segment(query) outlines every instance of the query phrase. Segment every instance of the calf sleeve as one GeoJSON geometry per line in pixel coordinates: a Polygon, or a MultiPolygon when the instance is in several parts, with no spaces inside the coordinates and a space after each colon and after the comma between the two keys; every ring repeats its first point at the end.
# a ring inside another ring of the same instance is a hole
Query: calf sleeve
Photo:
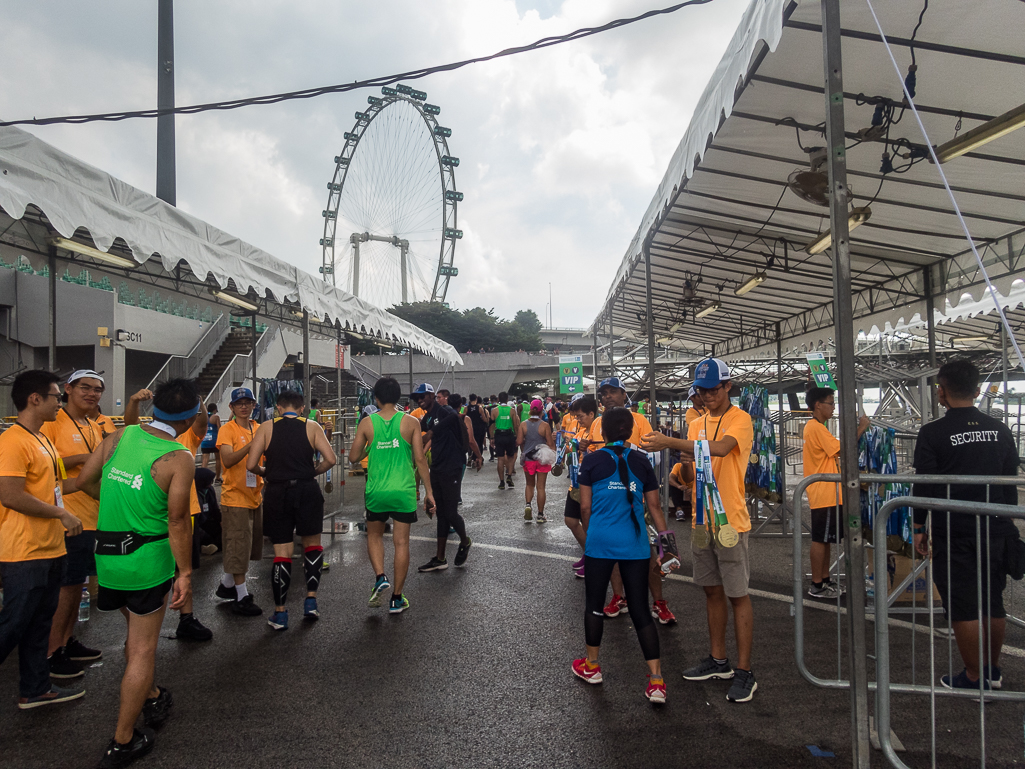
{"type": "Polygon", "coordinates": [[[308,592],[316,592],[318,589],[322,571],[323,559],[323,546],[312,546],[305,549],[304,554],[304,567],[307,586],[306,588],[308,592]]]}
{"type": "Polygon", "coordinates": [[[275,603],[276,606],[282,606],[286,604],[288,590],[290,585],[291,571],[291,559],[282,557],[275,557],[272,568],[272,590],[275,603]]]}

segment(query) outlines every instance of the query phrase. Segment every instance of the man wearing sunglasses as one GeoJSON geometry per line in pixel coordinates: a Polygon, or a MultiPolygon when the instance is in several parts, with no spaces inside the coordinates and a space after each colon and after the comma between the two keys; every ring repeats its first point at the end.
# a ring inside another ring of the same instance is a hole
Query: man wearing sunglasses
{"type": "Polygon", "coordinates": [[[690,423],[687,440],[673,438],[654,431],[645,436],[642,447],[650,451],[671,448],[681,451],[684,481],[693,481],[695,476],[693,463],[695,441],[708,441],[712,472],[728,522],[738,534],[738,542],[732,547],[723,547],[712,537],[707,547],[697,548],[692,537],[694,583],[704,588],[710,637],[711,653],[704,661],[683,673],[686,680],[734,679],[726,699],[736,702],[750,702],[757,687],[751,665],[753,630],[753,613],[748,590],[749,576],[748,537],[751,526],[745,498],[745,478],[753,441],[753,428],[750,415],[732,405],[729,395],[732,384],[730,369],[722,360],[711,358],[701,361],[695,368],[695,387],[707,412],[690,423]],[[735,632],[739,660],[735,670],[726,657],[726,635],[729,605],[733,606],[735,632]]]}

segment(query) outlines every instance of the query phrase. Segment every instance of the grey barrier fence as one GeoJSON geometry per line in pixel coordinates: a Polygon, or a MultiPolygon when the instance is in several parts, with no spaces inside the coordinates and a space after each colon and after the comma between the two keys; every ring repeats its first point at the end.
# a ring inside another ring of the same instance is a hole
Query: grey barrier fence
{"type": "MultiPolygon", "coordinates": [[[[986,766],[986,720],[985,705],[987,701],[1025,701],[1025,692],[1004,691],[988,686],[992,675],[990,666],[983,663],[992,653],[992,648],[986,649],[983,638],[991,638],[992,617],[984,635],[983,621],[984,591],[988,600],[992,590],[992,576],[988,568],[986,578],[982,578],[982,546],[985,538],[986,562],[990,561],[992,541],[989,536],[989,517],[996,515],[1025,521],[1025,508],[998,504],[971,502],[950,499],[902,496],[887,501],[882,507],[873,528],[875,570],[886,569],[886,517],[895,509],[906,506],[930,509],[930,519],[938,513],[946,512],[948,525],[950,513],[966,513],[976,516],[975,546],[977,615],[979,648],[978,655],[979,689],[936,688],[936,642],[929,645],[930,673],[928,685],[914,684],[891,684],[889,606],[885,600],[877,607],[875,636],[876,670],[875,712],[880,735],[889,735],[891,720],[891,691],[928,695],[930,699],[930,744],[931,766],[936,767],[937,739],[937,694],[945,697],[976,698],[979,702],[979,728],[980,766],[986,766]]],[[[932,588],[932,558],[923,558],[926,577],[929,639],[935,638],[934,598],[932,588]]],[[[911,769],[897,755],[890,739],[880,739],[881,748],[891,765],[900,769],[911,769]]],[[[954,675],[951,626],[948,619],[947,628],[948,650],[948,676],[952,679],[954,675]]],[[[954,576],[950,571],[950,547],[946,551],[948,581],[947,604],[954,576]]],[[[950,481],[952,476],[939,476],[950,481]]]]}
{"type": "MultiPolygon", "coordinates": [[[[873,512],[873,603],[866,611],[875,614],[877,681],[867,681],[867,690],[875,692],[880,746],[894,766],[903,767],[886,736],[890,734],[889,693],[928,695],[932,702],[931,734],[933,763],[935,767],[936,741],[935,696],[978,697],[978,692],[937,688],[935,664],[936,613],[941,610],[934,605],[931,559],[916,559],[913,547],[909,572],[891,588],[888,583],[887,523],[891,512],[902,507],[927,507],[932,509],[1025,519],[1025,508],[983,503],[898,496],[883,502],[873,512]],[[911,682],[892,683],[889,650],[891,614],[898,611],[911,613],[910,633],[911,649],[909,669],[911,682]],[[920,684],[916,660],[916,637],[928,627],[930,661],[928,684],[920,684]],[[895,608],[895,604],[909,586],[913,589],[911,606],[895,608]],[[918,587],[923,577],[927,597],[923,603],[917,600],[918,587]],[[914,622],[918,615],[928,616],[928,626],[919,626],[914,622]]],[[[812,684],[823,688],[848,689],[851,682],[843,678],[842,616],[847,611],[841,604],[841,595],[836,595],[837,640],[836,647],[836,678],[825,678],[812,673],[805,658],[805,627],[803,538],[795,536],[793,540],[793,574],[795,633],[795,661],[802,676],[812,684]]],[[[882,484],[908,484],[917,483],[945,486],[948,494],[952,485],[1024,486],[1025,477],[989,476],[860,474],[859,480],[872,488],[882,484]]],[[[793,500],[795,529],[800,530],[802,499],[808,486],[815,482],[840,483],[839,474],[820,474],[805,477],[795,486],[793,500]]],[[[985,699],[1025,701],[1025,692],[986,691],[985,699]]],[[[948,620],[943,635],[947,640],[948,675],[953,677],[953,632],[948,620]]],[[[980,710],[980,740],[985,764],[985,714],[980,710]]],[[[1008,623],[1021,624],[1019,620],[1008,614],[1008,623]]],[[[839,554],[831,568],[838,568],[842,560],[839,554]]],[[[849,579],[864,579],[864,574],[852,574],[849,579]]]]}

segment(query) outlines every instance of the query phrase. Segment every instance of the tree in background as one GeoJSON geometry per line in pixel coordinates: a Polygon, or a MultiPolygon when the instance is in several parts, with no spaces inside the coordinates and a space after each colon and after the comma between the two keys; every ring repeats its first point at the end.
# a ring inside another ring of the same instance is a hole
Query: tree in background
{"type": "Polygon", "coordinates": [[[390,313],[419,327],[452,345],[460,354],[468,351],[477,352],[482,348],[488,352],[513,352],[519,350],[531,352],[541,350],[543,345],[539,333],[542,326],[535,312],[531,310],[519,310],[512,321],[497,317],[492,309],[477,307],[461,311],[448,308],[441,303],[423,302],[396,305],[389,309],[390,313]]]}

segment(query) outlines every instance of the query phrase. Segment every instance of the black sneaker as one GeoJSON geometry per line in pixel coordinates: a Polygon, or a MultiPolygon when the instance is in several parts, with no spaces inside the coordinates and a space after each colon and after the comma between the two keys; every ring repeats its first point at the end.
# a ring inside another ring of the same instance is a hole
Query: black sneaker
{"type": "Polygon", "coordinates": [[[184,615],[183,613],[177,628],[176,637],[179,640],[196,641],[207,641],[212,640],[213,634],[211,630],[203,625],[193,614],[184,615]]]}
{"type": "Polygon", "coordinates": [[[155,729],[161,726],[167,719],[170,715],[173,704],[173,699],[169,690],[163,687],[158,686],[159,694],[156,698],[145,699],[142,712],[146,726],[155,729]]]}
{"type": "Polygon", "coordinates": [[[66,647],[61,647],[52,654],[48,659],[50,676],[59,679],[68,679],[80,677],[84,675],[84,670],[81,664],[72,660],[67,656],[66,647]]]}
{"type": "Polygon", "coordinates": [[[754,694],[758,687],[753,672],[739,669],[734,671],[733,682],[726,696],[727,700],[733,702],[748,702],[753,698],[754,694]]]}
{"type": "Polygon", "coordinates": [[[722,664],[717,663],[713,657],[710,655],[696,666],[687,670],[682,674],[684,679],[694,681],[700,681],[714,678],[727,680],[734,678],[735,672],[730,666],[728,660],[722,664]]]}
{"type": "Polygon", "coordinates": [[[98,660],[102,658],[102,653],[100,650],[91,648],[86,646],[74,637],[71,637],[65,646],[66,655],[71,661],[81,662],[98,660]]]}
{"type": "Polygon", "coordinates": [[[231,609],[233,613],[242,616],[258,616],[262,614],[262,609],[256,605],[251,594],[248,594],[240,600],[233,602],[231,609]]]}
{"type": "Polygon", "coordinates": [[[504,480],[502,480],[499,485],[498,488],[500,490],[505,490],[506,488],[506,484],[504,480]]]}
{"type": "Polygon", "coordinates": [[[508,488],[514,488],[514,484],[513,479],[511,476],[507,476],[506,481],[508,488]]]}
{"type": "Polygon", "coordinates": [[[113,769],[126,766],[138,758],[142,757],[152,750],[155,742],[155,734],[153,730],[145,727],[134,729],[132,740],[127,745],[118,744],[115,739],[111,740],[97,769],[113,769]]]}
{"type": "Polygon", "coordinates": [[[233,601],[237,599],[237,594],[234,584],[230,587],[225,587],[222,583],[218,585],[214,595],[219,599],[233,601]]]}
{"type": "Polygon", "coordinates": [[[468,553],[472,544],[472,539],[467,538],[466,543],[459,545],[454,561],[454,565],[458,568],[464,567],[467,559],[468,553]]]}
{"type": "Polygon", "coordinates": [[[448,563],[446,559],[439,559],[433,556],[432,559],[426,564],[417,568],[420,573],[444,570],[448,568],[448,563]]]}

